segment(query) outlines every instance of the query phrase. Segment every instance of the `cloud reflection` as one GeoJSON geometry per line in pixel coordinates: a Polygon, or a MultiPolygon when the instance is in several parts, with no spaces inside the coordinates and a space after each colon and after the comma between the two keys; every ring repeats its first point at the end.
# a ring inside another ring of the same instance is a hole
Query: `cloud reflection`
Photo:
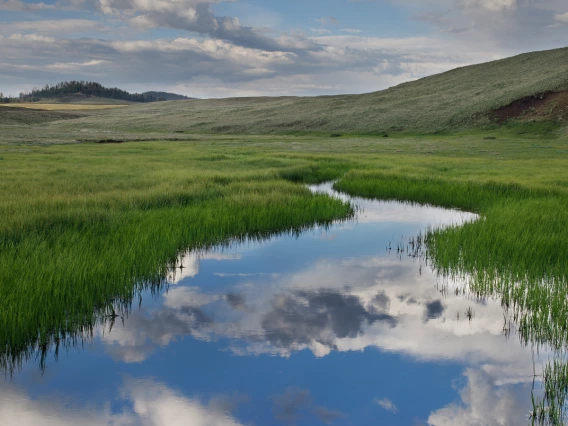
{"type": "MultiPolygon", "coordinates": [[[[531,350],[503,337],[503,309],[498,301],[464,297],[462,291],[466,283],[457,281],[443,281],[417,259],[404,256],[400,258],[386,255],[336,259],[317,258],[303,268],[286,274],[225,273],[226,285],[222,290],[210,290],[198,280],[189,281],[193,286],[177,286],[164,295],[163,305],[157,308],[145,308],[132,314],[123,329],[117,328],[101,337],[114,357],[127,362],[142,362],[155,350],[187,335],[203,341],[216,341],[234,354],[241,356],[266,354],[287,357],[299,351],[308,350],[316,357],[324,357],[333,352],[363,351],[371,348],[410,356],[419,361],[451,361],[465,364],[467,383],[460,392],[461,401],[433,412],[429,419],[431,425],[462,424],[475,425],[475,419],[488,419],[496,424],[511,424],[500,420],[525,418],[531,400],[524,386],[533,381],[531,350]],[[499,402],[487,418],[480,414],[492,400],[499,402]],[[481,395],[490,390],[493,394],[485,400],[481,395]],[[471,320],[465,312],[474,312],[471,320]]],[[[364,201],[367,221],[419,222],[430,221],[439,225],[474,220],[476,215],[446,211],[441,219],[437,208],[406,206],[402,218],[399,204],[364,201]]],[[[318,416],[322,422],[333,422],[341,414],[323,407],[313,408],[308,393],[296,391],[275,400],[275,415],[283,422],[293,422],[302,410],[318,416]]],[[[184,277],[195,276],[199,270],[199,260],[212,256],[218,260],[247,261],[236,254],[199,254],[186,253],[181,261],[189,271],[184,277]]],[[[318,238],[319,244],[330,244],[318,238]]],[[[173,283],[184,278],[174,277],[173,283]]]]}
{"type": "Polygon", "coordinates": [[[235,408],[235,404],[243,400],[233,397],[215,397],[205,404],[196,399],[188,398],[160,383],[150,380],[140,380],[126,379],[121,391],[121,396],[126,408],[119,412],[114,412],[107,406],[100,408],[91,408],[84,405],[75,406],[52,399],[33,400],[28,397],[21,389],[10,383],[0,383],[0,424],[5,425],[32,426],[79,426],[132,426],[136,425],[149,426],[240,426],[228,410],[235,408]]]}

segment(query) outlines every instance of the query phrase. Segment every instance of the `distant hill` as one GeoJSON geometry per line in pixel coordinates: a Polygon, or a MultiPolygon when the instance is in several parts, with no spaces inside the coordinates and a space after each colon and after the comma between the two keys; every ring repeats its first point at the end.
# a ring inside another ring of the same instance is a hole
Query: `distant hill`
{"type": "Polygon", "coordinates": [[[150,91],[142,93],[136,93],[132,94],[118,88],[108,88],[96,82],[74,81],[62,82],[52,86],[47,85],[40,89],[34,89],[30,92],[22,92],[18,98],[1,98],[0,102],[37,102],[49,100],[56,102],[63,102],[67,103],[80,102],[84,102],[91,98],[95,101],[102,98],[116,101],[146,103],[163,101],[184,100],[194,99],[186,96],[173,93],[157,91],[150,91]]]}
{"type": "Polygon", "coordinates": [[[400,132],[413,132],[428,133],[477,128],[481,126],[497,126],[510,119],[539,120],[551,120],[561,125],[568,122],[568,106],[562,93],[568,91],[568,48],[529,53],[502,60],[465,67],[407,83],[385,90],[368,94],[313,97],[243,98],[200,100],[159,105],[137,105],[125,110],[117,110],[79,119],[82,127],[93,127],[129,131],[169,131],[173,132],[272,133],[307,132],[378,134],[400,132]]]}

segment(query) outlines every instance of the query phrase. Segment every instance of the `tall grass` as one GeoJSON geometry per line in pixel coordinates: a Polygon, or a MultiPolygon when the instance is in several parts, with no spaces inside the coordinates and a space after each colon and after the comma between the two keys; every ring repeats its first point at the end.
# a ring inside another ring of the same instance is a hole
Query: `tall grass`
{"type": "Polygon", "coordinates": [[[440,275],[447,277],[459,277],[468,281],[468,287],[478,296],[494,296],[500,298],[502,305],[514,319],[523,342],[537,347],[552,348],[558,355],[545,367],[542,377],[545,390],[543,398],[533,400],[532,421],[541,424],[560,425],[567,419],[566,409],[568,390],[564,355],[568,342],[568,196],[560,190],[525,187],[518,184],[435,178],[427,176],[407,176],[391,175],[379,172],[351,172],[335,185],[337,189],[356,195],[375,198],[404,200],[458,208],[478,212],[481,216],[480,220],[449,228],[430,230],[425,240],[429,262],[440,275]]]}
{"type": "Polygon", "coordinates": [[[225,156],[202,156],[198,151],[182,146],[172,148],[148,144],[135,146],[87,146],[48,150],[31,156],[22,164],[12,162],[0,172],[3,178],[0,189],[5,196],[0,203],[0,339],[0,365],[9,370],[17,366],[22,359],[55,343],[75,338],[109,313],[113,303],[128,304],[142,285],[159,283],[180,251],[219,243],[229,238],[250,236],[257,237],[272,233],[298,229],[315,224],[324,224],[351,215],[350,205],[323,196],[313,195],[306,189],[283,179],[318,179],[319,165],[307,161],[299,168],[284,160],[243,156],[228,162],[225,156]],[[20,191],[12,191],[16,182],[20,191]]]}

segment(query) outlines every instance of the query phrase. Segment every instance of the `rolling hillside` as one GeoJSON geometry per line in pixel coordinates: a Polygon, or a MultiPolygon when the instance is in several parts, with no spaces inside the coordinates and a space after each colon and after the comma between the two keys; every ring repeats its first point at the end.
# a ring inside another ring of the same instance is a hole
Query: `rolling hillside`
{"type": "Polygon", "coordinates": [[[533,95],[540,98],[543,93],[568,90],[568,48],[529,53],[502,60],[465,67],[404,84],[383,91],[361,95],[314,97],[244,98],[213,100],[196,100],[138,105],[124,110],[107,112],[79,120],[82,127],[101,126],[118,130],[139,131],[205,132],[244,133],[331,132],[370,133],[385,132],[432,132],[457,130],[496,122],[492,111],[533,95]]]}
{"type": "Polygon", "coordinates": [[[130,103],[128,108],[68,114],[44,114],[21,111],[10,111],[0,107],[0,124],[39,124],[52,135],[81,140],[88,134],[96,139],[98,133],[117,135],[139,133],[148,134],[217,133],[282,134],[300,132],[335,134],[429,133],[465,130],[482,127],[494,127],[512,119],[555,121],[556,128],[568,122],[568,48],[529,53],[506,59],[462,68],[407,83],[382,91],[367,94],[314,97],[240,98],[176,101],[148,103],[130,103]]]}

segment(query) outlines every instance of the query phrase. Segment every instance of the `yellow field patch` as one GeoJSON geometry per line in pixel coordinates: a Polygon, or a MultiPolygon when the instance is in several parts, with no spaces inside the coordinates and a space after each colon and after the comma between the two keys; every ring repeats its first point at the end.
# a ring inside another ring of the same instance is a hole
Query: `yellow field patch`
{"type": "Polygon", "coordinates": [[[106,109],[121,108],[128,107],[128,105],[98,105],[76,104],[50,104],[28,103],[19,103],[15,104],[0,104],[0,107],[7,107],[22,108],[53,111],[62,110],[99,110],[106,109]]]}

